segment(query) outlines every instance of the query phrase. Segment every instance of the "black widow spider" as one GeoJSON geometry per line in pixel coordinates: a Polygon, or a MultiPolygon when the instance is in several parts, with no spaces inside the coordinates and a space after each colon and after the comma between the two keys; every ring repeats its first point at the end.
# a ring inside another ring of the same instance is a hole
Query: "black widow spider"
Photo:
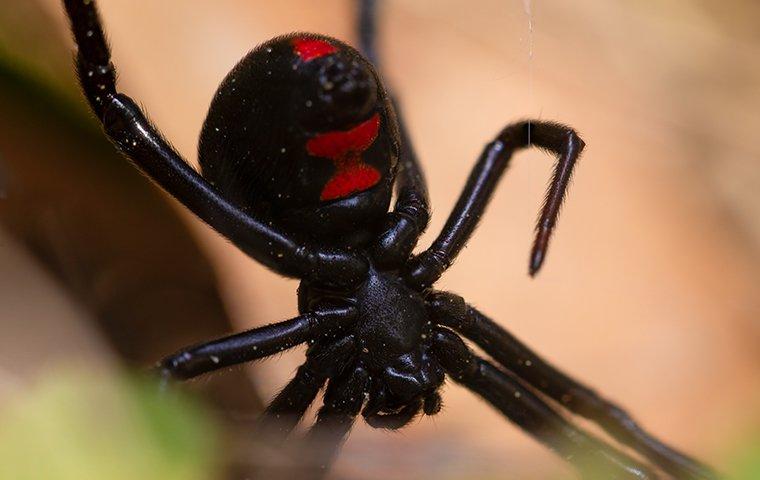
{"type": "Polygon", "coordinates": [[[506,331],[455,294],[431,289],[470,237],[514,151],[535,145],[559,157],[538,224],[529,267],[532,276],[541,268],[571,173],[584,144],[572,129],[552,122],[525,121],[508,125],[486,146],[442,232],[428,249],[417,255],[411,254],[430,217],[426,185],[396,103],[383,86],[376,70],[374,0],[360,2],[359,39],[366,58],[346,43],[321,35],[296,33],[271,39],[248,53],[224,79],[213,100],[201,134],[199,154],[203,177],[190,167],[152,125],[132,99],[116,90],[115,73],[94,0],[63,0],[78,47],[76,62],[80,83],[92,108],[114,144],[152,179],[240,249],[279,274],[300,279],[298,297],[299,317],[188,348],[164,359],[158,367],[165,379],[185,380],[229,366],[259,359],[303,343],[309,344],[305,363],[265,410],[261,421],[285,437],[296,425],[325,383],[324,404],[306,438],[321,465],[327,465],[360,412],[373,428],[400,429],[421,412],[432,416],[442,408],[438,391],[446,375],[484,398],[513,422],[587,474],[603,472],[604,478],[658,478],[653,469],[571,424],[557,407],[590,419],[663,471],[676,478],[715,478],[711,469],[663,444],[639,427],[626,412],[551,366],[506,331]],[[498,365],[474,355],[459,334],[481,347],[498,365]],[[397,195],[394,211],[388,213],[394,181],[397,195]]]}

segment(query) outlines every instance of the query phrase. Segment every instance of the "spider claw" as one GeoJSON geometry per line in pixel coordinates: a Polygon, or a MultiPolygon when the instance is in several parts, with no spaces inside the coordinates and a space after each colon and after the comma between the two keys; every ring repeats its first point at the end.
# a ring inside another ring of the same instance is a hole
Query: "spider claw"
{"type": "Polygon", "coordinates": [[[541,268],[545,259],[549,241],[552,231],[552,227],[543,227],[538,230],[535,238],[531,254],[529,268],[529,273],[531,277],[535,277],[535,276],[541,268]]]}
{"type": "Polygon", "coordinates": [[[540,249],[534,249],[531,255],[529,269],[529,275],[534,278],[542,266],[544,259],[544,250],[540,249]]]}

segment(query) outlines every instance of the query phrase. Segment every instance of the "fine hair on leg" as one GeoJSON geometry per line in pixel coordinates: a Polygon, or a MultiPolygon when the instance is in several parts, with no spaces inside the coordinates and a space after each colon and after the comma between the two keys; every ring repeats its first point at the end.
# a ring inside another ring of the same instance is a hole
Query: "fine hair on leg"
{"type": "Polygon", "coordinates": [[[427,301],[431,315],[437,323],[452,328],[474,342],[502,366],[528,384],[571,412],[592,420],[618,441],[632,448],[666,472],[679,478],[713,479],[718,477],[709,467],[661,442],[646,431],[622,408],[603,397],[593,390],[570,377],[553,366],[488,317],[469,305],[458,295],[446,292],[433,292],[427,301]]]}
{"type": "Polygon", "coordinates": [[[434,334],[434,351],[449,375],[456,381],[482,397],[527,433],[574,465],[582,474],[595,478],[636,479],[654,479],[659,477],[644,465],[571,424],[530,390],[509,374],[500,370],[488,362],[475,356],[455,333],[439,327],[434,334]]]}

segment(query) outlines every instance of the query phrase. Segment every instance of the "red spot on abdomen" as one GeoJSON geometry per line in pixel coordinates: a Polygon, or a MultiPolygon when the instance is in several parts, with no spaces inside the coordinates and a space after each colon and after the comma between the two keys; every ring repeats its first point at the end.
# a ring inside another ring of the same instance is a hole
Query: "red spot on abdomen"
{"type": "Polygon", "coordinates": [[[379,182],[381,175],[377,169],[370,165],[364,163],[361,155],[376,139],[379,128],[379,114],[376,113],[368,120],[347,131],[337,131],[324,133],[314,137],[307,142],[306,149],[310,155],[331,159],[336,167],[336,172],[325,185],[319,198],[324,201],[347,197],[354,193],[366,190],[379,182]]]}
{"type": "Polygon", "coordinates": [[[377,169],[369,165],[361,163],[353,163],[340,168],[326,184],[321,193],[320,200],[327,201],[346,197],[356,192],[360,192],[368,189],[377,184],[381,176],[377,169]]]}
{"type": "Polygon", "coordinates": [[[334,53],[337,51],[337,47],[324,40],[312,38],[301,37],[293,39],[292,41],[295,53],[304,61],[309,61],[316,58],[334,53]]]}
{"type": "Polygon", "coordinates": [[[311,155],[333,159],[347,155],[353,152],[359,154],[368,148],[375,140],[379,127],[379,114],[376,114],[368,120],[347,131],[337,131],[320,134],[314,137],[307,142],[307,150],[311,155]]]}

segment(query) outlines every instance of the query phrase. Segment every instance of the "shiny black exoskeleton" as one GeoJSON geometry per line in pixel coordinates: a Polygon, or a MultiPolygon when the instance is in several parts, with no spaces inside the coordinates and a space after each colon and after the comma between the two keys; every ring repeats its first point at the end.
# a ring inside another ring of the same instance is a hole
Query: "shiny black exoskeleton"
{"type": "MultiPolygon", "coordinates": [[[[403,426],[422,409],[429,415],[437,413],[440,409],[441,399],[437,392],[444,380],[444,369],[431,350],[434,333],[433,323],[422,295],[408,286],[395,271],[378,272],[371,263],[367,278],[353,293],[340,298],[356,308],[357,319],[353,332],[355,351],[355,361],[364,366],[373,380],[367,406],[364,411],[365,417],[371,425],[379,427],[403,426]]],[[[299,293],[299,310],[304,313],[330,299],[333,293],[302,283],[299,293]]],[[[323,346],[323,341],[318,340],[315,349],[323,346]]]]}
{"type": "Polygon", "coordinates": [[[425,179],[398,111],[375,70],[373,0],[360,1],[360,41],[367,58],[343,42],[321,35],[293,34],[269,40],[248,54],[225,78],[214,97],[201,136],[199,155],[203,176],[190,167],[152,125],[132,99],[116,90],[116,75],[93,0],[64,0],[78,47],[77,70],[86,97],[109,137],[136,165],[195,214],[253,258],[282,275],[301,279],[298,317],[185,349],[158,364],[164,379],[188,379],[232,365],[259,359],[303,343],[309,344],[305,362],[263,413],[260,427],[284,436],[294,428],[325,384],[324,403],[307,438],[317,466],[326,465],[360,413],[375,427],[400,429],[421,412],[432,416],[441,409],[440,387],[446,375],[484,398],[513,422],[585,472],[591,471],[603,478],[657,478],[654,470],[570,423],[557,408],[588,418],[661,470],[677,478],[713,478],[709,468],[663,444],[639,427],[623,410],[553,367],[457,295],[431,289],[471,236],[515,150],[535,146],[556,154],[558,161],[540,218],[528,268],[533,275],[540,269],[574,165],[584,145],[573,129],[551,122],[525,121],[508,125],[485,147],[441,233],[429,248],[416,255],[411,254],[430,217],[425,179]],[[493,361],[478,358],[460,338],[460,334],[478,345],[493,361]],[[397,196],[392,212],[388,211],[394,186],[397,196]]]}

